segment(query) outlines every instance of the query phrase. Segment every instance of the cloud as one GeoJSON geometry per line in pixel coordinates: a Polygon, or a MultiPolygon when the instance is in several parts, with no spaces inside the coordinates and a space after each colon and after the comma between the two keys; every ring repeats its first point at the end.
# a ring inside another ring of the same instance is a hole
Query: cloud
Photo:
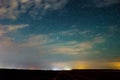
{"type": "Polygon", "coordinates": [[[59,32],[60,35],[67,36],[72,36],[78,34],[79,30],[78,29],[74,29],[72,30],[68,30],[59,32]]]}
{"type": "MultiPolygon", "coordinates": [[[[84,30],[74,29],[68,29],[70,30],[66,30],[58,32],[57,33],[58,35],[65,36],[73,36],[77,35],[82,36],[86,36],[91,33],[92,33],[92,32],[88,30],[84,30]]],[[[55,35],[56,33],[51,33],[48,35],[55,35]]]]}
{"type": "MultiPolygon", "coordinates": [[[[68,42],[60,42],[60,43],[56,42],[57,41],[51,38],[52,37],[46,34],[45,36],[44,34],[39,34],[39,35],[33,35],[28,38],[29,38],[20,43],[17,43],[12,40],[12,38],[9,37],[1,37],[0,44],[2,48],[4,46],[6,47],[8,46],[10,47],[10,46],[12,47],[15,48],[16,51],[14,52],[14,50],[13,51],[11,50],[10,51],[12,51],[11,53],[16,53],[17,50],[17,53],[20,53],[22,51],[22,53],[25,53],[26,54],[27,53],[27,50],[29,51],[28,49],[35,49],[36,51],[32,53],[36,53],[40,55],[40,54],[48,54],[49,53],[49,54],[68,54],[69,55],[69,54],[76,54],[77,55],[77,54],[84,54],[84,53],[99,53],[100,52],[95,50],[95,51],[88,51],[91,50],[94,47],[94,45],[99,44],[104,42],[104,39],[102,37],[96,37],[93,40],[90,41],[85,41],[86,42],[68,41],[68,42]],[[6,45],[6,46],[5,45],[6,45]]],[[[5,49],[8,50],[8,48],[5,49]]],[[[8,29],[9,30],[9,29],[8,29]]],[[[16,30],[17,30],[17,29],[16,30]]],[[[10,30],[11,31],[11,30],[10,30]]],[[[9,53],[10,53],[10,52],[9,53]]]]}
{"type": "Polygon", "coordinates": [[[17,10],[18,4],[18,0],[11,0],[7,1],[9,0],[3,0],[5,1],[1,0],[0,3],[1,8],[0,6],[0,11],[1,15],[0,13],[0,18],[10,18],[8,17],[15,19],[17,15],[17,10]]]}
{"type": "Polygon", "coordinates": [[[101,37],[96,37],[92,40],[90,41],[80,42],[72,41],[68,42],[70,41],[63,43],[59,43],[55,45],[54,44],[49,46],[51,46],[50,50],[51,48],[52,52],[53,53],[58,54],[56,53],[65,54],[80,54],[93,53],[91,52],[96,53],[100,53],[100,51],[91,51],[89,50],[93,49],[96,44],[99,44],[104,42],[106,40],[101,37]]]}
{"type": "Polygon", "coordinates": [[[120,0],[91,0],[95,6],[99,8],[102,7],[106,7],[111,5],[118,4],[120,3],[120,0]]]}
{"type": "MultiPolygon", "coordinates": [[[[94,47],[96,44],[100,44],[105,42],[105,39],[104,38],[99,36],[97,37],[95,37],[91,40],[86,41],[82,42],[74,41],[66,41],[68,42],[64,41],[66,42],[61,41],[59,42],[51,37],[54,35],[55,35],[55,33],[51,33],[49,34],[45,34],[33,35],[31,36],[27,39],[26,40],[22,45],[23,46],[32,47],[36,47],[37,49],[42,48],[43,50],[37,53],[43,53],[41,52],[48,53],[49,51],[49,54],[69,54],[67,55],[71,54],[69,55],[74,54],[72,55],[77,54],[75,55],[80,54],[84,54],[95,53],[99,53],[101,52],[96,50],[92,51],[91,51],[94,47]],[[42,51],[45,50],[47,51],[42,51]]],[[[64,32],[67,32],[65,31],[61,32],[59,32],[60,34],[64,32]]],[[[64,36],[66,35],[66,37],[68,33],[65,33],[64,36]]]]}
{"type": "Polygon", "coordinates": [[[16,30],[24,28],[30,26],[27,24],[23,24],[21,25],[10,25],[6,26],[8,27],[7,31],[9,32],[16,31],[16,30]]]}
{"type": "Polygon", "coordinates": [[[27,13],[28,9],[30,9],[30,11],[28,12],[31,16],[35,16],[40,14],[41,16],[45,14],[47,12],[45,11],[52,10],[57,10],[62,8],[67,4],[68,0],[8,0],[10,1],[6,0],[0,0],[0,18],[2,19],[6,18],[15,19],[22,13],[27,13]]]}
{"type": "Polygon", "coordinates": [[[7,50],[10,49],[10,48],[7,47],[15,47],[16,46],[16,43],[14,42],[14,38],[12,37],[7,36],[6,34],[9,34],[10,32],[13,32],[18,30],[27,27],[27,25],[0,25],[0,47],[2,50],[0,50],[0,54],[3,49],[6,51],[1,53],[6,53],[7,50]],[[6,49],[6,50],[5,50],[6,49]]]}
{"type": "Polygon", "coordinates": [[[91,32],[87,30],[84,31],[80,31],[79,34],[84,35],[88,34],[89,33],[91,32]]]}
{"type": "Polygon", "coordinates": [[[28,24],[15,25],[4,25],[0,24],[0,36],[2,36],[4,34],[11,32],[16,31],[20,29],[22,29],[29,26],[28,24]]]}
{"type": "Polygon", "coordinates": [[[100,51],[92,50],[96,44],[99,44],[104,43],[105,39],[102,37],[95,37],[91,40],[86,41],[82,42],[72,41],[64,42],[53,44],[47,44],[55,41],[51,38],[51,37],[47,35],[40,34],[38,35],[33,35],[29,37],[26,41],[19,44],[20,43],[14,43],[11,38],[5,37],[0,40],[0,61],[1,67],[8,68],[12,68],[33,69],[53,69],[55,68],[64,70],[73,69],[120,69],[119,63],[120,64],[119,60],[114,61],[100,60],[93,60],[95,59],[90,60],[86,59],[82,60],[76,59],[75,61],[73,57],[73,60],[67,61],[67,58],[65,62],[54,61],[50,61],[49,63],[49,59],[45,59],[45,61],[41,58],[45,55],[57,54],[61,54],[64,55],[64,54],[68,55],[72,55],[83,54],[88,53],[86,54],[100,53],[100,51]],[[101,62],[102,62],[102,64],[98,64],[101,62]]]}
{"type": "Polygon", "coordinates": [[[66,4],[68,0],[45,0],[45,7],[43,8],[48,9],[49,8],[55,10],[63,8],[66,4]]]}
{"type": "Polygon", "coordinates": [[[38,46],[44,45],[48,43],[54,42],[54,40],[49,37],[51,36],[43,34],[38,34],[40,35],[32,35],[28,37],[30,38],[26,39],[26,40],[23,44],[23,46],[33,46],[31,47],[35,46],[33,47],[37,46],[40,47],[38,46]]]}
{"type": "MultiPolygon", "coordinates": [[[[73,41],[69,41],[65,42],[61,41],[58,41],[53,38],[52,39],[53,35],[45,34],[40,34],[36,35],[31,35],[23,41],[19,43],[13,41],[11,37],[6,37],[4,36],[0,37],[0,63],[3,63],[7,65],[8,66],[13,66],[13,65],[18,67],[18,65],[23,67],[24,68],[30,68],[28,67],[32,65],[26,64],[23,62],[30,63],[31,63],[35,65],[36,66],[38,65],[39,67],[43,69],[45,67],[39,66],[47,63],[50,61],[51,62],[50,57],[44,58],[46,55],[57,55],[55,56],[64,55],[62,56],[67,55],[71,56],[81,54],[81,56],[85,54],[97,54],[102,52],[95,50],[93,50],[95,45],[98,44],[104,43],[105,39],[102,37],[95,37],[91,40],[83,41],[84,42],[73,41]],[[28,65],[27,67],[25,66],[28,65]],[[34,63],[35,61],[35,64],[34,63]]],[[[9,30],[8,26],[7,24],[6,29],[3,29],[4,32],[15,31],[23,28],[25,27],[18,27],[10,29],[9,30]]],[[[66,67],[64,66],[62,65],[62,67],[66,67]]],[[[68,60],[66,59],[65,59],[66,61],[68,60]]],[[[56,65],[59,66],[59,64],[56,65]]],[[[54,62],[56,61],[51,61],[54,62]]],[[[57,64],[52,64],[55,65],[57,64]]],[[[2,26],[1,28],[3,28],[2,26]]],[[[52,65],[51,63],[50,65],[52,65]]]]}

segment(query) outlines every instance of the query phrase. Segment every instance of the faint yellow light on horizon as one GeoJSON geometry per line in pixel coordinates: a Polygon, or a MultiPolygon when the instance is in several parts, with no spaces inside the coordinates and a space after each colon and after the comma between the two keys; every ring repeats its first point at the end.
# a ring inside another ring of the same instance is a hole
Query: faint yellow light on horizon
{"type": "Polygon", "coordinates": [[[111,65],[114,69],[120,69],[120,62],[112,62],[111,65]]]}
{"type": "Polygon", "coordinates": [[[76,69],[87,69],[89,67],[86,65],[81,64],[80,66],[80,64],[73,67],[76,69]]]}

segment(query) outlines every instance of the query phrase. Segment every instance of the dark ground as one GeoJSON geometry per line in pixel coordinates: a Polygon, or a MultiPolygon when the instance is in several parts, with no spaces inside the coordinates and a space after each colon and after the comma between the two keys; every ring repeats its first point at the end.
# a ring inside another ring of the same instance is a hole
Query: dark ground
{"type": "Polygon", "coordinates": [[[106,69],[97,70],[91,69],[93,70],[79,70],[63,71],[50,71],[34,70],[23,70],[7,69],[0,69],[0,80],[120,80],[120,70],[104,70],[106,69]]]}

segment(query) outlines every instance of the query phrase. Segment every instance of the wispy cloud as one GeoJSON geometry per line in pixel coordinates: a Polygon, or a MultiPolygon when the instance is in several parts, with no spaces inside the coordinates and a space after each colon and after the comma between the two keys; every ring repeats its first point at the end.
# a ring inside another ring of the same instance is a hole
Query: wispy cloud
{"type": "MultiPolygon", "coordinates": [[[[62,42],[64,41],[57,42],[54,38],[53,40],[52,35],[46,34],[40,34],[36,35],[30,35],[27,39],[22,42],[18,43],[14,42],[11,37],[7,37],[3,36],[0,38],[0,59],[1,59],[0,63],[2,63],[2,60],[4,63],[11,64],[20,65],[24,67],[27,65],[22,62],[28,62],[26,63],[33,62],[33,63],[36,62],[38,63],[35,65],[40,65],[41,62],[39,61],[43,61],[45,63],[41,56],[48,55],[68,55],[73,56],[71,55],[76,55],[76,56],[80,54],[83,55],[91,54],[96,54],[101,53],[101,52],[97,50],[93,50],[95,45],[101,44],[105,42],[105,39],[102,37],[94,37],[93,39],[81,42],[72,40],[73,41],[62,42]]],[[[64,65],[54,63],[50,65],[53,66],[51,65],[55,66],[55,64],[58,68],[61,65],[61,66],[64,70],[65,68],[68,64],[67,63],[65,67],[64,65]]],[[[6,30],[9,31],[15,31],[23,28],[25,27],[20,27],[16,28],[10,29],[7,28],[6,30]]],[[[46,61],[49,60],[48,58],[46,61]]],[[[75,67],[74,65],[73,68],[75,67]]],[[[69,69],[69,66],[68,67],[69,69]]]]}
{"type": "Polygon", "coordinates": [[[57,32],[57,34],[55,33],[51,33],[48,35],[54,35],[67,36],[73,36],[77,35],[82,36],[87,36],[87,35],[92,33],[93,32],[89,30],[85,30],[73,29],[68,29],[70,30],[66,30],[57,32]]]}
{"type": "MultiPolygon", "coordinates": [[[[120,64],[119,60],[115,61],[109,61],[99,60],[100,59],[93,61],[94,59],[88,61],[87,59],[82,61],[78,59],[76,60],[67,61],[67,59],[65,62],[53,61],[51,62],[50,60],[50,64],[48,68],[39,66],[42,65],[43,65],[40,58],[39,57],[44,55],[47,54],[60,54],[65,55],[63,54],[69,55],[86,54],[101,53],[100,51],[92,50],[96,44],[100,44],[105,42],[105,39],[102,37],[95,37],[91,40],[86,41],[82,42],[72,41],[64,42],[53,44],[48,44],[46,43],[50,43],[55,41],[48,35],[45,35],[39,34],[41,35],[33,35],[28,38],[25,42],[18,44],[20,43],[14,43],[11,39],[11,38],[4,37],[1,41],[0,39],[0,63],[4,62],[3,67],[7,66],[9,69],[12,65],[13,67],[11,68],[18,68],[18,64],[21,68],[27,68],[27,69],[31,67],[35,67],[34,68],[35,69],[52,69],[54,70],[55,68],[64,70],[73,69],[106,69],[120,69],[120,64]],[[102,64],[98,64],[102,61],[104,62],[102,64]],[[27,62],[27,64],[24,63],[27,62]],[[30,62],[31,64],[31,65],[29,64],[30,62]],[[36,67],[33,66],[38,66],[36,67]],[[46,44],[48,45],[45,45],[46,44]],[[37,63],[34,63],[35,62],[37,63]]],[[[44,63],[45,65],[45,62],[44,63]]]]}
{"type": "Polygon", "coordinates": [[[78,29],[74,29],[72,30],[68,30],[59,32],[60,35],[67,36],[71,36],[75,35],[79,33],[79,30],[78,29]]]}
{"type": "MultiPolygon", "coordinates": [[[[95,53],[99,53],[99,51],[90,51],[94,46],[94,45],[103,43],[105,40],[103,37],[95,37],[91,40],[80,42],[72,40],[71,42],[71,40],[66,42],[65,40],[65,42],[61,41],[59,42],[55,39],[52,38],[52,36],[53,35],[55,35],[55,33],[52,33],[52,35],[50,35],[50,34],[46,34],[32,35],[28,37],[29,38],[25,40],[20,44],[18,45],[20,46],[29,47],[33,47],[38,49],[41,48],[45,48],[42,50],[46,49],[45,50],[49,51],[49,53],[60,54],[76,54],[93,53],[91,52],[95,53]]],[[[22,28],[26,27],[25,25],[23,26],[17,26],[16,28],[16,26],[6,29],[6,32],[4,29],[4,33],[11,31],[17,30],[22,28]]],[[[73,31],[72,32],[73,32],[71,36],[74,36],[76,34],[74,30],[72,31],[71,29],[71,31],[67,31],[59,32],[61,35],[68,36],[69,32],[73,31]],[[64,33],[66,34],[63,34],[64,33]]],[[[1,30],[1,34],[3,34],[2,32],[1,30]]],[[[78,33],[80,32],[78,31],[77,31],[78,33]]],[[[41,51],[44,52],[46,51],[41,51]]],[[[42,52],[37,52],[40,53],[42,52]]],[[[46,53],[48,53],[47,51],[46,53]]]]}
{"type": "Polygon", "coordinates": [[[2,36],[2,35],[10,32],[17,31],[17,30],[22,29],[29,26],[28,24],[24,24],[16,25],[4,25],[0,24],[0,36],[2,36]]]}
{"type": "Polygon", "coordinates": [[[41,16],[45,14],[47,10],[57,10],[62,8],[67,4],[68,0],[8,0],[10,1],[6,0],[1,0],[0,3],[0,7],[1,5],[0,10],[0,18],[7,18],[16,19],[18,15],[20,15],[22,13],[26,13],[29,8],[31,8],[31,10],[29,12],[30,15],[33,16],[40,14],[41,14],[41,16]],[[33,6],[35,7],[32,7],[33,6]]]}
{"type": "MultiPolygon", "coordinates": [[[[6,47],[14,47],[16,44],[13,39],[12,37],[6,36],[6,34],[9,34],[11,32],[16,32],[18,30],[25,28],[29,26],[28,24],[14,25],[4,25],[0,24],[0,48],[4,49],[3,48],[7,50],[9,49],[6,47]]],[[[1,54],[1,49],[0,52],[1,54]]],[[[4,53],[3,51],[2,53],[4,53]]],[[[6,52],[6,51],[5,50],[5,52],[6,52]]]]}
{"type": "MultiPolygon", "coordinates": [[[[103,37],[99,36],[95,37],[91,40],[80,42],[72,40],[71,42],[71,40],[66,42],[67,41],[62,42],[64,41],[57,42],[59,41],[57,39],[53,39],[52,36],[56,35],[56,33],[51,33],[44,35],[45,34],[41,35],[43,34],[39,35],[33,35],[29,37],[23,45],[26,46],[33,46],[40,47],[40,48],[44,46],[44,48],[46,48],[49,53],[58,54],[83,54],[96,53],[100,53],[100,51],[95,50],[93,51],[89,51],[93,49],[96,44],[100,44],[105,42],[105,39],[103,37]],[[52,44],[49,44],[50,43],[52,44]]],[[[80,35],[84,36],[91,31],[80,31],[77,29],[73,29],[75,30],[70,30],[58,32],[60,36],[67,36],[65,37],[69,36],[80,35]]]]}
{"type": "MultiPolygon", "coordinates": [[[[59,43],[64,45],[59,46],[55,45],[57,46],[53,47],[53,52],[57,53],[66,54],[81,54],[90,53],[92,52],[88,50],[91,50],[94,46],[94,45],[102,43],[105,41],[102,37],[95,37],[94,39],[90,41],[81,42],[77,42],[73,41],[75,42],[71,41],[73,42],[59,43]],[[66,44],[66,45],[65,46],[65,44],[66,44]]],[[[91,51],[95,53],[99,53],[99,51],[91,51]]],[[[59,45],[59,44],[58,43],[58,45],[59,45]]],[[[53,46],[53,45],[52,44],[52,46],[53,46]]]]}
{"type": "Polygon", "coordinates": [[[26,46],[33,46],[31,47],[35,46],[39,46],[38,47],[42,45],[44,45],[48,43],[54,42],[54,40],[49,37],[51,36],[43,34],[38,34],[40,35],[32,35],[27,39],[26,40],[23,45],[26,46]]]}

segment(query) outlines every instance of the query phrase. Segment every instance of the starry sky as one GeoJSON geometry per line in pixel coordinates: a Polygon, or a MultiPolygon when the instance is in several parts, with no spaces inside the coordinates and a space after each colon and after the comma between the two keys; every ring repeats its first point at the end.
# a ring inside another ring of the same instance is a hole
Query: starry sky
{"type": "Polygon", "coordinates": [[[0,0],[0,68],[31,69],[41,69],[58,70],[81,69],[120,69],[120,0],[0,0]]]}

